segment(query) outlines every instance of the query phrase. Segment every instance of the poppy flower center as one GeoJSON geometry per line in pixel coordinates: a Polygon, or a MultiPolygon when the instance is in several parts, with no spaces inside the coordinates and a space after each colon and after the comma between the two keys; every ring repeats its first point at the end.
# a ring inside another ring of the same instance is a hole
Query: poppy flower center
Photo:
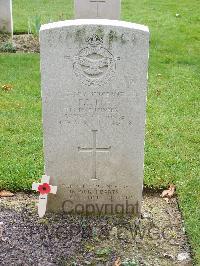
{"type": "Polygon", "coordinates": [[[51,188],[49,184],[45,183],[43,184],[42,184],[38,187],[38,191],[42,194],[45,195],[43,194],[47,194],[51,192],[51,188]]]}

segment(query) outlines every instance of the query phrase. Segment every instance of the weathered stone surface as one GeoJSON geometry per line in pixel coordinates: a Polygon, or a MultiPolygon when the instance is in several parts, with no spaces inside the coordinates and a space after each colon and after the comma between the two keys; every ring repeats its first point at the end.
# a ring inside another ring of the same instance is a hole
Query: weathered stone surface
{"type": "Polygon", "coordinates": [[[120,18],[121,4],[121,0],[74,0],[75,18],[78,19],[106,19],[119,20],[120,18]]]}
{"type": "Polygon", "coordinates": [[[12,11],[12,0],[0,0],[0,32],[8,32],[12,34],[13,32],[13,28],[12,11]]]}
{"type": "MultiPolygon", "coordinates": [[[[135,211],[141,205],[143,180],[144,145],[146,96],[149,40],[149,32],[147,27],[122,21],[100,20],[74,20],[43,25],[40,32],[43,115],[45,170],[46,175],[51,176],[51,184],[58,186],[57,195],[49,195],[48,202],[48,210],[59,211],[64,207],[65,211],[91,211],[107,213],[127,211],[127,204],[135,205],[135,211]]],[[[129,206],[128,211],[134,210],[129,206]]]]}

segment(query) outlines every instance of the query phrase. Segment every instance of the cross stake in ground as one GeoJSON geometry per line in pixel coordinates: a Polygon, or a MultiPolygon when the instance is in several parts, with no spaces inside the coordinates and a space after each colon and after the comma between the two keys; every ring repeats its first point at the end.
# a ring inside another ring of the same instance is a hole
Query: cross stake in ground
{"type": "Polygon", "coordinates": [[[41,181],[41,183],[33,183],[32,186],[32,190],[34,190],[40,192],[38,207],[38,214],[41,219],[45,214],[46,212],[46,209],[48,193],[51,193],[56,194],[57,190],[57,186],[53,186],[49,185],[50,177],[46,175],[43,175],[41,181]]]}

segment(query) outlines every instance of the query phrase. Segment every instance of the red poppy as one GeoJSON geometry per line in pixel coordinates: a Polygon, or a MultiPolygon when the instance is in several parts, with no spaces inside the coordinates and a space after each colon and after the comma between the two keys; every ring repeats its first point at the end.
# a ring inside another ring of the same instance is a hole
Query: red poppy
{"type": "Polygon", "coordinates": [[[49,184],[48,183],[44,183],[38,186],[38,191],[41,193],[39,194],[45,195],[43,194],[48,194],[51,190],[51,188],[49,184]]]}

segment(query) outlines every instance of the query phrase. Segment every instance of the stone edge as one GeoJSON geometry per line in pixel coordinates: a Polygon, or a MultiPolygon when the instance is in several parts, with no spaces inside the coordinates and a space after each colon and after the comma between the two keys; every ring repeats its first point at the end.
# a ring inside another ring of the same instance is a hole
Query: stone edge
{"type": "Polygon", "coordinates": [[[128,28],[137,30],[149,33],[149,29],[147,26],[124,21],[115,20],[101,19],[77,19],[73,20],[68,20],[56,22],[45,24],[42,25],[40,29],[40,32],[47,30],[59,28],[64,27],[76,26],[89,25],[95,25],[120,27],[128,28]]]}

